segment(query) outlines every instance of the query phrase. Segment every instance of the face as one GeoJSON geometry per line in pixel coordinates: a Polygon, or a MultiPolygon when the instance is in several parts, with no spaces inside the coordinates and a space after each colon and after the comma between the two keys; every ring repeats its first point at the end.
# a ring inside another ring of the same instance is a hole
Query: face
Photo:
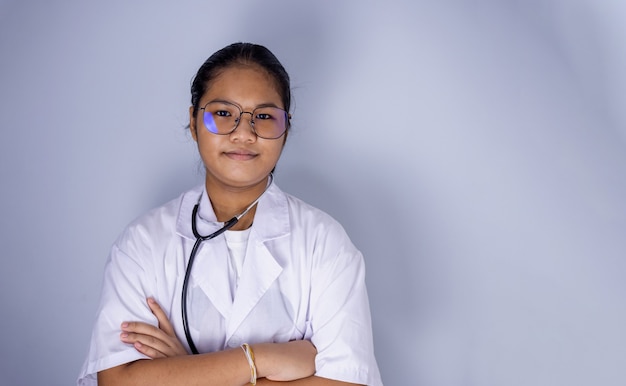
{"type": "MultiPolygon", "coordinates": [[[[284,145],[286,134],[276,139],[265,139],[257,137],[249,122],[250,114],[243,114],[240,122],[235,131],[227,135],[220,135],[209,132],[203,122],[203,110],[199,109],[194,117],[192,105],[190,109],[190,127],[193,138],[197,142],[200,154],[206,169],[207,187],[212,185],[234,190],[247,189],[265,185],[266,178],[277,163],[284,145]]],[[[270,75],[259,67],[238,65],[226,68],[212,81],[204,96],[200,100],[199,107],[203,107],[210,101],[224,101],[237,105],[244,111],[250,112],[260,106],[272,106],[283,108],[280,96],[270,75]]]]}

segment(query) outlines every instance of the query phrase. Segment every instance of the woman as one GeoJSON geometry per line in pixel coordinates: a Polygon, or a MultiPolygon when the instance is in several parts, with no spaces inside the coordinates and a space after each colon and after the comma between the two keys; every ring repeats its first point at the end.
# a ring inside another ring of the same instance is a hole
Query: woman
{"type": "Polygon", "coordinates": [[[288,381],[296,385],[382,384],[373,352],[372,335],[362,256],[350,241],[341,226],[328,215],[281,191],[273,182],[272,174],[284,146],[290,126],[290,87],[288,74],[273,54],[263,46],[238,42],[215,53],[202,65],[192,83],[189,127],[206,169],[205,184],[140,217],[125,230],[113,246],[106,267],[101,302],[92,337],[90,351],[78,381],[79,385],[242,385],[250,383],[262,385],[288,381]],[[198,237],[218,232],[213,238],[198,241],[198,237]],[[225,231],[224,222],[233,226],[225,231]]]}

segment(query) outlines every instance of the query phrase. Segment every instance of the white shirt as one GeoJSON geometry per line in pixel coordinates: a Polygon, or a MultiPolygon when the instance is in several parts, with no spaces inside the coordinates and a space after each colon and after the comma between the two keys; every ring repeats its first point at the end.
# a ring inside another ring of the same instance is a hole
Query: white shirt
{"type": "Polygon", "coordinates": [[[250,232],[250,227],[249,229],[238,231],[228,231],[224,232],[225,239],[230,256],[229,263],[229,273],[231,293],[231,298],[234,302],[234,298],[239,281],[241,273],[243,270],[243,263],[245,259],[247,244],[250,232]]]}
{"type": "MultiPolygon", "coordinates": [[[[212,352],[237,347],[243,343],[284,342],[296,339],[310,339],[317,349],[316,375],[342,381],[378,386],[382,383],[374,355],[370,313],[365,284],[365,270],[362,255],[354,246],[339,223],[323,212],[283,192],[273,183],[259,201],[236,288],[232,290],[229,272],[230,255],[223,235],[202,243],[195,259],[189,284],[188,311],[191,334],[199,352],[212,352]]],[[[92,336],[89,353],[78,380],[78,385],[97,385],[96,375],[99,371],[146,357],[118,339],[122,321],[143,321],[157,326],[156,319],[147,306],[146,297],[154,297],[167,314],[183,344],[187,347],[181,320],[181,294],[185,270],[195,239],[191,227],[191,218],[194,205],[200,202],[197,225],[200,234],[207,235],[220,228],[205,190],[200,186],[147,213],[128,226],[112,247],[105,270],[101,300],[92,336]]]]}

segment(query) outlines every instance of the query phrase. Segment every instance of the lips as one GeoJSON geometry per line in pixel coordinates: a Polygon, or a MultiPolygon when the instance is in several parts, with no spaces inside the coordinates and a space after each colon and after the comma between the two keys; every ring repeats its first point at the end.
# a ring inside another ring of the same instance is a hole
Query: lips
{"type": "Polygon", "coordinates": [[[224,151],[224,155],[231,159],[235,160],[242,161],[250,160],[258,156],[258,154],[244,149],[235,149],[237,150],[233,150],[225,152],[224,151]]]}

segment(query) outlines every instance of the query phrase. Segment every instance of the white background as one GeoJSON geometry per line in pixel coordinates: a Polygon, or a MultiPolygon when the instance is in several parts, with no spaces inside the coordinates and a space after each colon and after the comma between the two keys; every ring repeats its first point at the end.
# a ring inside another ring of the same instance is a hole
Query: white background
{"type": "Polygon", "coordinates": [[[186,129],[190,79],[209,54],[233,41],[252,41],[267,45],[282,61],[292,76],[295,97],[294,126],[277,171],[278,185],[340,219],[366,258],[377,358],[386,385],[625,385],[626,379],[626,6],[622,1],[599,0],[295,1],[0,1],[0,335],[0,385],[72,385],[86,353],[99,296],[103,267],[111,242],[130,220],[203,180],[197,151],[186,129]]]}

